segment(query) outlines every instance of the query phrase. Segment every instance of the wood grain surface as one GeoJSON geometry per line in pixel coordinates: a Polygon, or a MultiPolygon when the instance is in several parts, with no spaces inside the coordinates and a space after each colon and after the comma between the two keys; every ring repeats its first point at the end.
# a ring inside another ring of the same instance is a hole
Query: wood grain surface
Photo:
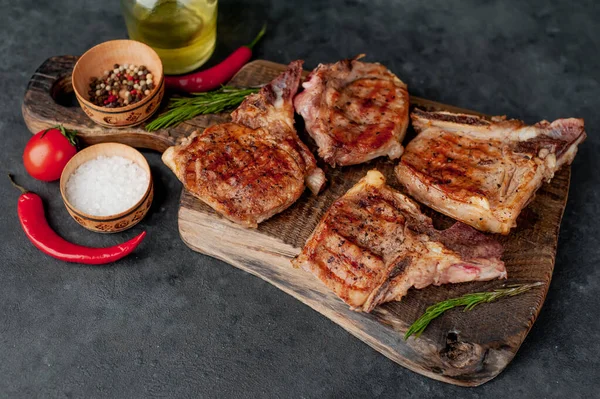
{"type": "MultiPolygon", "coordinates": [[[[554,265],[559,228],[569,189],[570,167],[563,167],[549,184],[544,184],[532,202],[520,215],[517,228],[507,236],[496,236],[503,244],[508,280],[454,284],[409,291],[403,301],[383,304],[369,314],[353,312],[318,280],[308,273],[291,267],[290,261],[300,250],[309,235],[331,203],[357,182],[369,169],[376,168],[384,174],[391,186],[402,191],[393,174],[394,162],[381,158],[366,164],[334,169],[319,162],[328,177],[327,189],[318,196],[311,195],[307,190],[294,205],[252,230],[231,223],[183,190],[179,213],[179,229],[183,241],[194,250],[220,259],[267,281],[324,315],[381,353],[403,366],[431,378],[462,386],[477,386],[497,376],[513,358],[539,314],[549,286],[554,265]],[[433,303],[470,292],[498,288],[506,284],[537,282],[544,282],[542,286],[519,296],[478,307],[471,311],[451,310],[433,322],[420,338],[404,341],[403,336],[409,325],[433,303]]],[[[23,114],[28,127],[34,132],[59,123],[79,131],[84,142],[88,144],[111,141],[162,151],[197,129],[228,120],[228,115],[212,115],[199,117],[173,128],[148,134],[142,127],[126,129],[107,129],[93,124],[70,99],[70,74],[77,57],[63,56],[48,59],[35,73],[28,87],[23,104],[23,114]]],[[[259,60],[249,64],[233,78],[231,85],[248,86],[266,83],[283,70],[285,65],[259,60]]],[[[428,109],[477,113],[413,97],[410,104],[428,109]]],[[[423,207],[438,227],[448,227],[452,220],[423,207]]],[[[298,118],[297,127],[301,138],[314,150],[314,142],[304,133],[302,121],[298,118]]],[[[415,132],[409,131],[407,141],[415,132]]]]}

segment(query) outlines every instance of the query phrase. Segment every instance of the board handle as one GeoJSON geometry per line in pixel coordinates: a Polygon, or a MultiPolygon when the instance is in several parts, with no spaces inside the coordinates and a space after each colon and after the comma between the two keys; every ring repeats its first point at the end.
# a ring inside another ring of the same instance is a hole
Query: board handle
{"type": "Polygon", "coordinates": [[[68,129],[76,130],[81,141],[87,145],[105,142],[117,142],[140,148],[147,148],[162,152],[168,147],[176,144],[176,138],[171,136],[168,131],[148,132],[141,127],[115,128],[108,128],[97,125],[87,117],[77,102],[73,90],[71,79],[72,71],[79,57],[66,55],[48,58],[34,73],[28,84],[22,106],[22,114],[28,129],[33,133],[61,124],[68,129]]]}

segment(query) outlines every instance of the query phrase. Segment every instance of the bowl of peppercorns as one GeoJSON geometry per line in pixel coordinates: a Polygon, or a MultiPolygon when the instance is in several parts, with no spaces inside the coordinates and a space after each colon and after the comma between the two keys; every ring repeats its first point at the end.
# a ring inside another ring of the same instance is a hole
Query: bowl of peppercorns
{"type": "Polygon", "coordinates": [[[150,118],[158,109],[164,94],[164,83],[162,62],[156,52],[150,47],[140,42],[129,40],[114,40],[102,43],[90,49],[79,58],[73,70],[72,77],[73,88],[82,110],[96,123],[105,127],[118,128],[131,127],[142,123],[150,118]]]}

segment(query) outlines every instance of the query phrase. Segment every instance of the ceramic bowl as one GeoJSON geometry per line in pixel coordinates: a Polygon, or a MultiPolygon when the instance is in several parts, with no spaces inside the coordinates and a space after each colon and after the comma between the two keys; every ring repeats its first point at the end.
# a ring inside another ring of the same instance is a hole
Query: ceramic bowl
{"type": "Polygon", "coordinates": [[[151,205],[153,198],[153,183],[150,168],[144,156],[138,151],[132,147],[123,144],[115,143],[103,143],[90,146],[77,153],[66,165],[61,175],[60,182],[60,190],[62,198],[67,210],[74,220],[87,229],[95,232],[110,233],[119,232],[130,228],[139,222],[147,213],[151,205]],[[149,177],[148,187],[140,200],[132,207],[118,214],[106,216],[96,216],[88,214],[77,209],[70,203],[66,193],[66,186],[70,177],[77,168],[84,163],[100,156],[120,156],[128,159],[136,163],[148,173],[149,177]]]}
{"type": "Polygon", "coordinates": [[[143,43],[131,40],[114,40],[102,43],[90,49],[79,58],[73,70],[72,77],[72,85],[78,101],[84,112],[96,123],[105,127],[120,128],[135,126],[149,119],[158,109],[164,94],[164,80],[162,63],[156,52],[150,47],[143,43]],[[105,70],[111,69],[114,64],[126,64],[145,65],[153,76],[154,88],[151,93],[140,101],[123,107],[115,108],[107,108],[96,105],[89,101],[88,95],[90,78],[102,76],[105,70]]]}

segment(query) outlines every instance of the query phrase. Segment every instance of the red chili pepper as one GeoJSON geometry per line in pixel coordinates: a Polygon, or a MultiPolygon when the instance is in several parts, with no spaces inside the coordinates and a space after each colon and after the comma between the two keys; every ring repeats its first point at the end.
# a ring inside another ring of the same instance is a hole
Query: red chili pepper
{"type": "Polygon", "coordinates": [[[57,259],[68,262],[97,265],[110,263],[118,260],[130,254],[142,241],[146,235],[145,231],[130,240],[118,245],[102,248],[93,248],[70,243],[56,234],[47,223],[44,212],[42,200],[37,194],[28,191],[15,183],[10,175],[9,176],[12,184],[22,192],[18,204],[18,215],[23,229],[30,241],[41,251],[57,259]]]}
{"type": "Polygon", "coordinates": [[[266,32],[266,25],[264,25],[259,33],[249,45],[240,47],[220,63],[208,69],[185,75],[175,76],[165,76],[165,84],[166,88],[178,91],[182,91],[192,93],[209,91],[218,88],[228,82],[250,59],[252,55],[252,49],[266,32]]]}

